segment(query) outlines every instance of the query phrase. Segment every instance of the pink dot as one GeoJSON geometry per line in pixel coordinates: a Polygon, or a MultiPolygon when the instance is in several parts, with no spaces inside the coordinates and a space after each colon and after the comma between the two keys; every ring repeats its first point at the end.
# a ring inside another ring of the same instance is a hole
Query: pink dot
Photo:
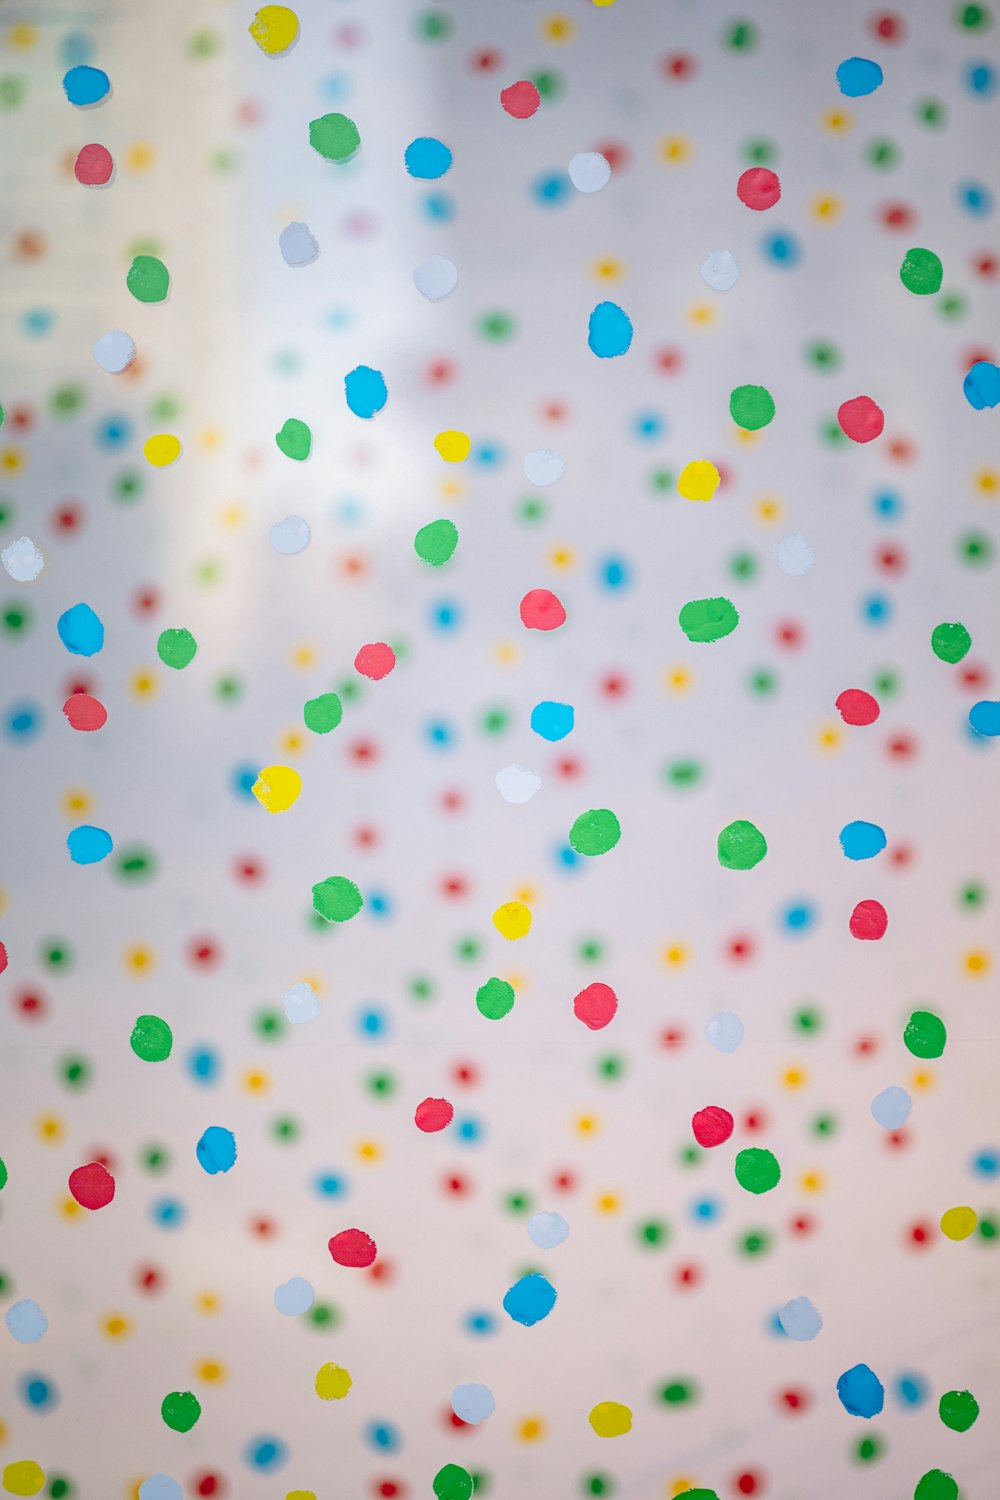
{"type": "Polygon", "coordinates": [[[860,689],[846,689],[839,694],[835,705],[845,722],[851,725],[860,726],[871,724],[877,720],[880,714],[880,705],[872,695],[860,689]]]}
{"type": "Polygon", "coordinates": [[[340,1232],[329,1241],[328,1247],[333,1260],[339,1265],[352,1268],[363,1268],[371,1265],[377,1256],[377,1247],[373,1239],[363,1231],[353,1228],[340,1232]]]}
{"type": "Polygon", "coordinates": [[[392,671],[396,663],[396,656],[391,647],[384,643],[373,643],[361,647],[355,658],[354,667],[362,675],[374,681],[381,680],[392,671]]]}
{"type": "Polygon", "coordinates": [[[93,1211],[106,1207],[115,1197],[115,1182],[113,1177],[100,1162],[92,1162],[77,1168],[69,1175],[68,1184],[71,1195],[84,1208],[93,1211]]]}
{"type": "Polygon", "coordinates": [[[589,985],[575,996],[573,1004],[575,1016],[591,1030],[604,1029],[615,1016],[618,1006],[617,996],[611,987],[598,981],[589,985]]]}
{"type": "Polygon", "coordinates": [[[733,1133],[734,1125],[733,1116],[722,1107],[713,1105],[696,1112],[692,1118],[692,1128],[695,1138],[699,1145],[708,1148],[717,1146],[728,1140],[733,1133]]]}
{"type": "Polygon", "coordinates": [[[502,90],[500,94],[500,102],[505,112],[515,119],[527,119],[534,115],[540,106],[541,98],[539,91],[533,83],[527,80],[520,80],[502,90]]]}
{"type": "Polygon", "coordinates": [[[71,695],[63,705],[63,711],[74,730],[88,732],[95,731],[103,727],[108,717],[107,711],[99,701],[86,693],[78,692],[71,695]]]}
{"type": "Polygon", "coordinates": [[[740,177],[737,184],[737,194],[741,202],[750,209],[757,211],[768,210],[779,201],[781,194],[780,180],[775,172],[763,167],[753,167],[746,170],[740,177]]]}
{"type": "Polygon", "coordinates": [[[881,939],[887,930],[888,920],[885,908],[877,901],[869,899],[858,903],[852,913],[849,926],[851,934],[856,939],[873,941],[881,939]]]}
{"type": "Polygon", "coordinates": [[[414,1117],[417,1128],[426,1133],[434,1133],[446,1129],[454,1117],[454,1106],[444,1098],[427,1097],[417,1106],[414,1117]]]}
{"type": "Polygon", "coordinates": [[[520,618],[525,628],[546,631],[557,629],[566,622],[566,612],[559,598],[548,589],[535,589],[529,591],[522,599],[520,605],[520,618]]]}
{"type": "Polygon", "coordinates": [[[107,148],[97,143],[84,146],[80,151],[75,161],[74,170],[77,181],[86,186],[103,186],[111,179],[114,168],[113,158],[107,148]]]}
{"type": "Polygon", "coordinates": [[[8,964],[8,956],[6,948],[2,941],[0,944],[0,973],[4,972],[8,964]]]}
{"type": "Polygon", "coordinates": [[[838,410],[838,422],[844,433],[852,440],[858,443],[867,443],[878,437],[882,433],[884,426],[884,412],[869,396],[859,396],[843,403],[838,410]]]}

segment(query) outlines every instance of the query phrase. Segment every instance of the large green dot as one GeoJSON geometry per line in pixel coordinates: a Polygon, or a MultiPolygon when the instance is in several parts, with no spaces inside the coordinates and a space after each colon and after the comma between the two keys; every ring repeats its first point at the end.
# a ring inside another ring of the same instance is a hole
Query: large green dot
{"type": "Polygon", "coordinates": [[[197,644],[189,629],[181,628],[162,630],[157,641],[157,653],[163,664],[176,670],[184,669],[194,658],[197,652],[197,644]]]}
{"type": "Polygon", "coordinates": [[[146,1062],[160,1062],[170,1057],[173,1041],[172,1031],[166,1020],[154,1015],[140,1015],[136,1020],[130,1038],[130,1046],[137,1057],[146,1062]]]}
{"type": "Polygon", "coordinates": [[[466,1469],[454,1464],[447,1464],[438,1471],[433,1480],[433,1491],[438,1500],[470,1500],[474,1488],[472,1476],[466,1469]]]}
{"type": "Polygon", "coordinates": [[[939,1404],[939,1414],[943,1424],[955,1432],[964,1432],[970,1429],[980,1415],[980,1407],[974,1395],[968,1390],[961,1391],[951,1390],[942,1395],[939,1404]]]}
{"type": "Polygon", "coordinates": [[[196,1424],[201,1414],[201,1406],[196,1396],[191,1392],[175,1392],[168,1393],[161,1404],[161,1415],[165,1424],[174,1431],[187,1432],[196,1424]]]}
{"type": "Polygon", "coordinates": [[[732,390],[730,398],[730,415],[737,426],[750,431],[757,430],[766,426],[774,419],[776,407],[772,396],[765,387],[756,385],[743,385],[732,390]]]}
{"type": "Polygon", "coordinates": [[[303,709],[303,717],[307,728],[315,734],[326,734],[340,725],[343,715],[343,709],[340,697],[334,692],[329,692],[307,701],[303,709]]]}
{"type": "Polygon", "coordinates": [[[506,1016],[513,1007],[515,1000],[515,993],[513,988],[508,982],[492,976],[476,992],[476,1004],[479,1011],[484,1017],[493,1020],[499,1020],[506,1016]]]}
{"type": "Polygon", "coordinates": [[[718,835],[717,845],[719,862],[724,868],[742,871],[751,869],[761,862],[767,853],[767,844],[763,835],[755,825],[746,820],[737,820],[725,827],[718,835]]]}
{"type": "Polygon", "coordinates": [[[953,1476],[939,1469],[934,1469],[925,1473],[918,1482],[914,1491],[914,1500],[958,1500],[959,1487],[953,1476]]]}
{"type": "Polygon", "coordinates": [[[737,1154],[734,1165],[735,1176],[739,1184],[747,1191],[756,1195],[770,1191],[777,1186],[781,1176],[781,1171],[778,1161],[769,1150],[762,1148],[746,1148],[737,1154]]]}
{"type": "Polygon", "coordinates": [[[955,13],[955,24],[961,28],[972,30],[987,30],[992,22],[992,15],[988,7],[977,3],[958,4],[955,13]]]}
{"type": "Polygon", "coordinates": [[[620,824],[616,815],[610,809],[592,809],[576,817],[569,833],[569,843],[576,853],[589,857],[602,855],[614,848],[621,836],[620,824]]]}
{"type": "Polygon", "coordinates": [[[724,597],[691,600],[682,607],[679,614],[679,626],[692,643],[712,643],[732,633],[739,623],[739,614],[732,602],[724,597]]]}
{"type": "Polygon", "coordinates": [[[5,1163],[1,1157],[0,1160],[0,1191],[4,1188],[8,1179],[8,1170],[5,1163]]]}
{"type": "Polygon", "coordinates": [[[902,283],[907,290],[916,295],[927,295],[935,293],[940,289],[943,277],[943,269],[941,260],[933,251],[923,248],[911,248],[905,255],[899,273],[902,283]]]}
{"type": "Polygon", "coordinates": [[[290,459],[301,462],[308,458],[311,450],[311,430],[306,423],[297,418],[291,417],[286,419],[281,428],[275,435],[275,442],[281,452],[290,459]]]}
{"type": "Polygon", "coordinates": [[[154,303],[161,302],[166,298],[169,288],[169,273],[163,262],[155,256],[145,255],[136,255],[133,259],[126,277],[127,288],[134,298],[145,303],[154,303]]]}
{"type": "Polygon", "coordinates": [[[431,566],[438,567],[448,562],[455,552],[459,538],[458,529],[452,521],[446,518],[441,518],[426,525],[418,530],[414,539],[414,549],[419,558],[431,566]]]}
{"type": "Polygon", "coordinates": [[[342,163],[348,161],[359,148],[361,143],[360,134],[354,121],[340,113],[330,113],[311,121],[309,128],[310,145],[325,159],[342,163]]]}
{"type": "Polygon", "coordinates": [[[970,634],[963,624],[957,622],[938,624],[932,632],[931,643],[933,652],[940,660],[953,665],[962,660],[968,652],[972,643],[970,634]]]}
{"type": "Polygon", "coordinates": [[[904,1030],[903,1039],[906,1047],[912,1055],[925,1059],[939,1058],[945,1049],[947,1034],[943,1021],[934,1013],[927,1011],[913,1011],[904,1030]]]}
{"type": "Polygon", "coordinates": [[[316,912],[328,922],[344,922],[352,918],[360,911],[364,904],[363,898],[357,885],[346,877],[332,876],[312,887],[313,906],[316,912]]]}

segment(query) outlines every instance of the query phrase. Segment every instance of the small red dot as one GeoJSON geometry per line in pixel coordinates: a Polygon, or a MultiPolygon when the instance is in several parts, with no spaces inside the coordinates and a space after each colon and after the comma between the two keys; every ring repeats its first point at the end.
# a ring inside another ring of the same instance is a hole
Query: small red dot
{"type": "Polygon", "coordinates": [[[628,695],[629,687],[628,679],[621,673],[610,673],[601,680],[600,689],[603,696],[614,699],[621,699],[628,695]]]}
{"type": "Polygon", "coordinates": [[[261,1217],[252,1222],[252,1232],[259,1237],[264,1239],[274,1237],[278,1232],[276,1223],[270,1219],[265,1217],[261,1217]]]}
{"type": "Polygon", "coordinates": [[[914,443],[906,437],[896,436],[889,441],[888,448],[889,457],[895,462],[904,463],[912,462],[916,455],[916,448],[914,443]]]}
{"type": "Polygon", "coordinates": [[[697,74],[697,60],[688,54],[680,53],[672,53],[664,57],[662,61],[662,71],[667,78],[676,81],[689,81],[697,74]]]}
{"type": "Polygon", "coordinates": [[[750,1132],[755,1132],[766,1128],[769,1122],[766,1113],[760,1109],[755,1109],[746,1113],[742,1121],[742,1125],[744,1129],[750,1132]]]}
{"type": "Polygon", "coordinates": [[[781,621],[775,627],[775,639],[777,644],[784,649],[795,650],[803,644],[805,636],[804,628],[797,621],[781,621]]]}
{"type": "Polygon", "coordinates": [[[812,1233],[815,1227],[815,1222],[811,1216],[803,1214],[793,1219],[789,1225],[789,1232],[796,1235],[804,1236],[812,1233]]]}
{"type": "Polygon", "coordinates": [[[199,937],[192,940],[188,948],[188,959],[194,967],[202,969],[211,969],[217,965],[221,957],[221,950],[215,941],[209,937],[199,937]]]}
{"type": "Polygon", "coordinates": [[[154,612],[159,608],[160,602],[158,591],[151,587],[143,587],[136,591],[133,597],[132,608],[138,615],[146,615],[154,612]]]}
{"type": "Polygon", "coordinates": [[[894,202],[884,205],[879,211],[879,217],[884,226],[893,230],[903,230],[912,228],[916,224],[917,216],[915,212],[909,205],[898,202],[894,202]]]}
{"type": "Polygon", "coordinates": [[[557,761],[555,767],[557,775],[564,779],[571,780],[580,775],[583,769],[580,760],[571,756],[564,756],[557,761]]]}
{"type": "Polygon", "coordinates": [[[448,789],[441,794],[439,799],[442,809],[448,812],[458,812],[464,810],[465,802],[465,796],[462,791],[455,789],[448,789]]]}
{"type": "Polygon", "coordinates": [[[906,1149],[911,1143],[911,1138],[909,1132],[905,1129],[891,1131],[886,1134],[886,1142],[890,1149],[897,1150],[906,1149]]]}
{"type": "Polygon", "coordinates": [[[915,852],[909,845],[901,844],[889,850],[889,857],[891,866],[900,869],[908,867],[915,859],[915,852]]]}
{"type": "Polygon", "coordinates": [[[887,745],[887,749],[891,758],[901,760],[911,759],[915,758],[918,752],[917,744],[914,738],[904,733],[891,737],[887,745]]]}
{"type": "Polygon", "coordinates": [[[440,887],[443,896],[450,899],[462,899],[468,894],[469,886],[465,877],[459,874],[453,874],[441,878],[440,887]]]}
{"type": "Polygon", "coordinates": [[[166,1283],[165,1275],[157,1268],[146,1264],[137,1268],[135,1275],[136,1284],[140,1290],[149,1294],[156,1294],[164,1290],[166,1283]]]}
{"type": "Polygon", "coordinates": [[[725,951],[728,958],[734,962],[742,963],[751,961],[755,953],[755,944],[753,938],[748,935],[736,935],[728,941],[725,951]]]}
{"type": "Polygon", "coordinates": [[[10,419],[12,428],[20,432],[27,432],[35,425],[35,415],[32,409],[26,406],[17,406],[10,412],[10,419]]]}
{"type": "Polygon", "coordinates": [[[374,1494],[384,1500],[397,1500],[406,1493],[406,1488],[402,1481],[397,1481],[389,1479],[374,1480],[373,1490],[374,1494]]]}
{"type": "Polygon", "coordinates": [[[803,1388],[789,1388],[779,1393],[779,1403],[783,1409],[790,1413],[803,1413],[811,1403],[810,1393],[803,1388]]]}
{"type": "Polygon", "coordinates": [[[446,1408],[442,1413],[442,1420],[444,1425],[449,1428],[458,1430],[463,1429],[472,1431],[474,1425],[467,1423],[462,1419],[450,1408],[446,1408]]]}
{"type": "Polygon", "coordinates": [[[562,1170],[555,1175],[553,1179],[553,1185],[557,1190],[569,1192],[574,1191],[577,1185],[575,1174],[571,1171],[567,1170],[562,1170]]]}
{"type": "Polygon", "coordinates": [[[860,1056],[868,1056],[873,1055],[878,1051],[880,1044],[879,1040],[876,1036],[869,1034],[863,1034],[854,1042],[854,1051],[860,1056]]]}
{"type": "Polygon", "coordinates": [[[348,748],[348,753],[350,757],[356,764],[363,765],[375,764],[379,755],[377,744],[373,741],[367,740],[359,740],[352,743],[348,748]]]}
{"type": "Polygon", "coordinates": [[[379,841],[379,834],[377,829],[370,825],[364,825],[354,830],[352,835],[353,841],[358,848],[367,849],[376,847],[379,841]]]}
{"type": "Polygon", "coordinates": [[[674,1280],[681,1289],[692,1290],[696,1288],[702,1280],[702,1271],[696,1264],[686,1264],[677,1268],[674,1273],[674,1280]]]}
{"type": "Polygon", "coordinates": [[[470,1187],[466,1179],[458,1173],[445,1178],[444,1183],[444,1188],[445,1192],[453,1196],[464,1196],[470,1191],[470,1187]]]}
{"type": "Polygon", "coordinates": [[[84,514],[81,507],[73,503],[66,503],[57,509],[54,513],[52,524],[55,530],[68,534],[82,527],[84,514]]]}
{"type": "Polygon", "coordinates": [[[452,1076],[455,1081],[465,1086],[471,1087],[477,1085],[480,1080],[478,1071],[474,1064],[462,1062],[455,1065],[452,1071],[452,1076]]]}
{"type": "Polygon", "coordinates": [[[606,141],[596,145],[592,148],[605,158],[608,162],[613,175],[626,170],[631,162],[631,152],[625,143],[606,141]]]}
{"type": "Polygon", "coordinates": [[[569,409],[563,401],[551,400],[542,405],[542,415],[544,420],[555,422],[563,422],[569,418],[569,409]]]}
{"type": "Polygon", "coordinates": [[[684,1046],[686,1041],[686,1035],[684,1029],[678,1025],[671,1025],[660,1034],[660,1043],[666,1050],[677,1050],[684,1046]]]}
{"type": "Polygon", "coordinates": [[[684,356],[680,350],[672,347],[663,347],[655,353],[655,366],[661,373],[676,374],[683,368],[684,356]]]}
{"type": "Polygon", "coordinates": [[[990,675],[987,668],[980,664],[967,663],[963,665],[955,675],[962,688],[977,689],[985,687],[990,682],[990,675]]]}
{"type": "Polygon", "coordinates": [[[1000,270],[1000,260],[994,252],[981,252],[973,257],[973,271],[983,279],[994,280],[1000,270]]]}
{"type": "Polygon", "coordinates": [[[473,54],[469,61],[469,66],[473,72],[486,73],[494,71],[500,66],[503,60],[502,54],[495,49],[485,49],[473,54]]]}
{"type": "Polygon", "coordinates": [[[395,1267],[391,1261],[379,1259],[367,1271],[368,1277],[377,1283],[388,1284],[395,1279],[395,1267]]]}
{"type": "Polygon", "coordinates": [[[907,559],[905,553],[900,546],[885,546],[876,551],[875,560],[876,567],[884,572],[892,574],[900,574],[905,571],[907,559]]]}
{"type": "Polygon", "coordinates": [[[904,41],[906,29],[904,21],[899,15],[891,12],[880,12],[872,17],[870,24],[872,34],[881,41],[897,43],[904,41]]]}
{"type": "Polygon", "coordinates": [[[43,997],[33,991],[26,991],[20,993],[16,998],[16,1006],[23,1019],[31,1021],[43,1020],[46,1016],[47,1006],[43,997]]]}
{"type": "Polygon", "coordinates": [[[196,1478],[194,1482],[196,1495],[210,1497],[221,1497],[225,1492],[225,1482],[223,1478],[211,1472],[206,1472],[196,1478]]]}
{"type": "Polygon", "coordinates": [[[436,385],[442,385],[450,382],[457,376],[457,367],[453,361],[441,358],[434,361],[427,367],[426,376],[428,383],[436,385]]]}
{"type": "Polygon", "coordinates": [[[922,1248],[930,1244],[935,1234],[933,1225],[926,1221],[919,1221],[910,1227],[908,1234],[909,1240],[914,1246],[922,1248]]]}
{"type": "Polygon", "coordinates": [[[261,860],[254,856],[238,856],[234,863],[234,870],[235,878],[243,884],[254,885],[261,883],[265,878],[266,874],[265,868],[261,860]]]}

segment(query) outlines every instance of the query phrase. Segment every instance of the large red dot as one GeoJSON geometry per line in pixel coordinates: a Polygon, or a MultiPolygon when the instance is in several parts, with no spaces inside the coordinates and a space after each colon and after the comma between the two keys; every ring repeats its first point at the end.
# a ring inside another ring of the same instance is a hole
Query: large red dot
{"type": "Polygon", "coordinates": [[[500,99],[502,107],[507,114],[516,119],[527,119],[534,115],[540,106],[541,96],[537,87],[529,80],[520,80],[501,90],[500,99]]]}
{"type": "Polygon", "coordinates": [[[837,697],[835,705],[845,722],[854,726],[863,726],[875,722],[880,714],[880,705],[872,695],[860,689],[846,689],[837,697]]]}
{"type": "Polygon", "coordinates": [[[414,1117],[417,1128],[426,1133],[435,1133],[445,1129],[452,1121],[454,1114],[454,1106],[445,1098],[434,1098],[428,1097],[417,1106],[414,1117]]]}
{"type": "Polygon", "coordinates": [[[69,1189],[75,1201],[88,1210],[95,1211],[108,1205],[115,1197],[115,1182],[113,1177],[100,1162],[92,1162],[74,1169],[68,1180],[69,1189]]]}
{"type": "Polygon", "coordinates": [[[851,935],[856,939],[873,941],[882,939],[887,929],[888,919],[885,908],[877,901],[869,899],[858,903],[852,913],[849,924],[851,935]]]}
{"type": "Polygon", "coordinates": [[[838,422],[844,434],[857,443],[867,443],[880,436],[884,428],[884,413],[871,397],[859,396],[841,404],[838,410],[838,422]]]}
{"type": "Polygon", "coordinates": [[[722,1107],[712,1105],[696,1112],[692,1118],[692,1128],[695,1138],[699,1145],[708,1148],[717,1146],[728,1140],[733,1133],[734,1125],[733,1116],[722,1107]]]}
{"type": "Polygon", "coordinates": [[[105,146],[96,143],[85,145],[80,151],[75,161],[74,170],[77,181],[86,186],[104,186],[110,179],[114,169],[113,158],[105,146]]]}
{"type": "Polygon", "coordinates": [[[566,621],[566,613],[561,601],[549,589],[532,589],[522,598],[519,609],[521,621],[526,628],[547,631],[559,628],[566,621]]]}
{"type": "Polygon", "coordinates": [[[2,941],[0,941],[0,973],[4,972],[8,964],[8,956],[6,948],[2,941]]]}
{"type": "Polygon", "coordinates": [[[392,648],[385,643],[371,643],[361,647],[356,655],[354,665],[358,673],[374,681],[381,680],[392,671],[396,663],[396,657],[392,648]]]}
{"type": "Polygon", "coordinates": [[[377,1247],[374,1240],[364,1232],[355,1228],[342,1231],[330,1239],[328,1246],[331,1256],[337,1264],[347,1267],[356,1268],[367,1267],[373,1263],[377,1254],[377,1247]]]}
{"type": "Polygon", "coordinates": [[[108,715],[106,710],[99,700],[83,692],[76,692],[69,697],[63,706],[63,711],[73,729],[79,731],[90,732],[98,730],[107,722],[108,715]]]}
{"type": "Polygon", "coordinates": [[[737,184],[737,194],[741,202],[750,209],[757,211],[768,210],[779,201],[781,194],[780,180],[775,172],[763,167],[754,167],[748,169],[741,174],[737,184]]]}
{"type": "Polygon", "coordinates": [[[618,1006],[617,996],[611,987],[598,981],[587,986],[575,996],[573,1004],[575,1016],[592,1030],[604,1029],[615,1016],[618,1006]]]}

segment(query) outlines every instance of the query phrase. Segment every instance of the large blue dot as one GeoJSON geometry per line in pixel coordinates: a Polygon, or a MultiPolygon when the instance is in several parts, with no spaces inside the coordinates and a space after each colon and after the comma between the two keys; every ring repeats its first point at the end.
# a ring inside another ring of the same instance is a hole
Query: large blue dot
{"type": "Polygon", "coordinates": [[[71,859],[75,864],[86,865],[100,862],[112,852],[113,842],[109,833],[105,830],[89,825],[81,825],[71,831],[66,840],[71,859]]]}
{"type": "Polygon", "coordinates": [[[503,1299],[503,1308],[514,1321],[527,1328],[549,1316],[555,1304],[557,1295],[551,1283],[539,1273],[529,1273],[510,1287],[503,1299]]]}
{"type": "Polygon", "coordinates": [[[842,1374],[837,1381],[837,1393],[843,1407],[852,1415],[870,1418],[882,1411],[884,1404],[884,1388],[872,1370],[866,1364],[858,1364],[842,1374]]]}
{"type": "Polygon", "coordinates": [[[988,361],[977,361],[970,368],[963,381],[963,392],[967,401],[975,410],[993,409],[1000,403],[1000,367],[988,361]]]}
{"type": "Polygon", "coordinates": [[[59,1398],[56,1388],[45,1376],[35,1373],[26,1373],[21,1377],[20,1386],[22,1398],[28,1406],[41,1411],[53,1409],[58,1405],[59,1398]]]}
{"type": "Polygon", "coordinates": [[[228,1172],[237,1160],[237,1148],[234,1134],[228,1129],[218,1126],[209,1126],[198,1141],[196,1152],[198,1163],[208,1175],[214,1175],[228,1172]]]}
{"type": "Polygon", "coordinates": [[[972,729],[978,734],[985,737],[994,737],[1000,735],[1000,702],[987,700],[983,700],[974,704],[969,713],[969,723],[972,729]]]}
{"type": "Polygon", "coordinates": [[[557,742],[571,733],[574,727],[575,713],[573,706],[550,700],[543,700],[533,708],[530,718],[530,726],[533,732],[550,742],[557,742]]]}
{"type": "Polygon", "coordinates": [[[848,97],[861,97],[872,93],[883,83],[883,71],[875,61],[858,57],[852,57],[840,63],[836,70],[837,80],[841,93],[848,97]]]}
{"type": "Polygon", "coordinates": [[[895,1384],[895,1392],[898,1400],[904,1405],[916,1407],[921,1405],[928,1399],[928,1384],[924,1377],[918,1372],[906,1372],[897,1377],[895,1384]]]}
{"type": "Polygon", "coordinates": [[[842,828],[839,837],[844,856],[854,861],[865,860],[875,857],[886,847],[886,836],[884,830],[878,825],[863,821],[853,821],[842,828]]]}
{"type": "Polygon", "coordinates": [[[104,643],[104,626],[91,607],[85,603],[79,603],[63,613],[57,621],[57,632],[64,646],[71,654],[89,657],[99,653],[104,643]]]}
{"type": "Polygon", "coordinates": [[[988,99],[993,97],[997,90],[997,74],[995,68],[986,60],[979,59],[967,63],[965,71],[965,81],[970,92],[981,98],[988,99]]]}
{"type": "Polygon", "coordinates": [[[99,103],[109,94],[110,82],[107,74],[101,70],[84,64],[69,68],[63,79],[63,86],[67,98],[72,105],[82,108],[99,103]]]}
{"type": "Polygon", "coordinates": [[[434,137],[422,137],[411,141],[404,152],[404,159],[407,171],[412,177],[425,180],[435,180],[441,178],[451,167],[453,160],[452,152],[444,143],[434,137]]]}
{"type": "Polygon", "coordinates": [[[631,345],[633,334],[633,326],[630,319],[620,306],[610,301],[605,301],[597,305],[590,314],[588,330],[588,347],[598,358],[613,358],[625,354],[631,345]]]}
{"type": "Polygon", "coordinates": [[[370,419],[385,407],[388,395],[386,383],[381,372],[371,367],[359,365],[345,376],[345,396],[348,407],[356,416],[365,419],[370,419]]]}

